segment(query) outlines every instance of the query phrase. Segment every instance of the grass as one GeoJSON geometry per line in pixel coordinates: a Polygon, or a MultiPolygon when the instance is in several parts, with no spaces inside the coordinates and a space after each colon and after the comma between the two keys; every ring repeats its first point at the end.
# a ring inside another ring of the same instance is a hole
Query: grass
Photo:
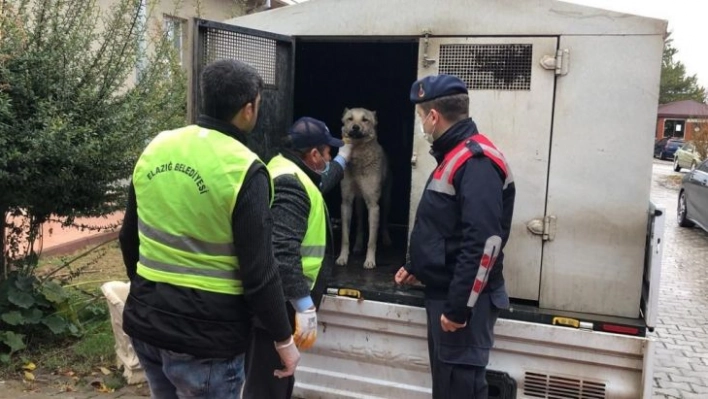
{"type": "Polygon", "coordinates": [[[120,250],[115,240],[97,249],[87,248],[68,255],[41,258],[35,274],[40,278],[50,276],[63,282],[69,291],[74,309],[78,312],[84,332],[80,338],[57,339],[51,336],[28,344],[28,348],[17,355],[4,370],[0,369],[0,376],[21,375],[22,366],[32,361],[37,367],[35,374],[45,376],[68,376],[73,378],[97,375],[104,377],[105,384],[111,388],[118,388],[123,384],[116,371],[110,376],[103,376],[100,372],[101,367],[109,369],[114,368],[116,363],[114,348],[115,343],[107,303],[99,287],[104,283],[113,280],[127,281],[120,250]]]}
{"type": "Polygon", "coordinates": [[[116,239],[98,248],[86,248],[71,254],[45,258],[41,258],[37,270],[37,275],[42,276],[53,273],[52,277],[66,282],[69,286],[87,290],[99,289],[103,283],[115,280],[126,281],[127,278],[120,249],[116,239]]]}

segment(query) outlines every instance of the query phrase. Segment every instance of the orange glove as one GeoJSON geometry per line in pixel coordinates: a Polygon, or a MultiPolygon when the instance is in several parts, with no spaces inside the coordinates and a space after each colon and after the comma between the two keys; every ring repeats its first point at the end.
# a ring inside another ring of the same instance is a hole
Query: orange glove
{"type": "Polygon", "coordinates": [[[295,319],[295,331],[293,337],[298,349],[307,350],[313,346],[317,337],[317,316],[315,307],[312,307],[302,312],[297,312],[295,319]]]}

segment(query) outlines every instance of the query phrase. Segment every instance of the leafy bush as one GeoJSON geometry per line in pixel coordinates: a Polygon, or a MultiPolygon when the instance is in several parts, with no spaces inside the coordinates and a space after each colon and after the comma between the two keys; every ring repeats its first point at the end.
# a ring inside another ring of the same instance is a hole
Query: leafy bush
{"type": "Polygon", "coordinates": [[[58,283],[50,280],[43,282],[34,276],[25,276],[13,272],[8,278],[0,283],[0,362],[5,363],[9,362],[12,354],[23,349],[27,346],[27,342],[51,333],[55,336],[79,336],[81,332],[81,326],[77,313],[72,305],[69,293],[58,283]]]}
{"type": "Polygon", "coordinates": [[[160,131],[184,125],[186,113],[186,76],[180,64],[179,56],[160,20],[149,18],[153,10],[144,10],[141,0],[113,0],[111,10],[99,9],[96,0],[4,0],[0,6],[0,361],[8,362],[13,354],[44,338],[80,336],[83,331],[78,314],[100,310],[77,306],[71,292],[46,276],[41,278],[34,275],[41,249],[42,225],[49,219],[59,219],[66,225],[74,224],[77,217],[106,215],[124,207],[126,192],[124,182],[148,139],[160,131]]]}
{"type": "Polygon", "coordinates": [[[130,176],[134,163],[148,139],[162,130],[184,125],[186,111],[186,77],[175,48],[159,21],[144,18],[152,12],[141,8],[141,0],[114,0],[111,10],[100,10],[95,0],[7,0],[2,3],[0,25],[0,280],[7,278],[10,271],[36,266],[35,241],[41,237],[41,225],[50,218],[58,218],[69,226],[77,216],[102,216],[124,207],[126,191],[120,183],[130,176]]]}

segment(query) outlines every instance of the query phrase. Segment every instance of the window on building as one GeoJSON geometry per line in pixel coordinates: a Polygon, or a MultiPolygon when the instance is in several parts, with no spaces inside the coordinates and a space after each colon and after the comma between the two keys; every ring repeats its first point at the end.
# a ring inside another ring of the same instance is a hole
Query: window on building
{"type": "Polygon", "coordinates": [[[183,36],[184,32],[185,20],[180,18],[166,15],[164,17],[164,29],[168,39],[172,44],[177,52],[180,65],[182,65],[183,60],[184,48],[183,43],[184,41],[183,36]]]}
{"type": "Polygon", "coordinates": [[[683,138],[684,136],[684,132],[685,120],[666,120],[664,124],[664,137],[683,138]]]}

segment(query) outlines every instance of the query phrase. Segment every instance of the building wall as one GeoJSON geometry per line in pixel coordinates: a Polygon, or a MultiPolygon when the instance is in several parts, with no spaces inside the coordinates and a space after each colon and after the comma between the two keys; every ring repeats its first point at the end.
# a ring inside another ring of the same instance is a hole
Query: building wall
{"type": "MultiPolygon", "coordinates": [[[[192,79],[190,72],[192,68],[193,31],[193,18],[199,18],[220,21],[245,14],[244,10],[236,0],[144,0],[146,5],[146,22],[149,32],[153,34],[161,29],[169,30],[177,34],[178,40],[175,40],[175,46],[180,49],[182,65],[187,74],[187,87],[191,87],[192,79]]],[[[103,13],[107,15],[111,8],[119,0],[98,0],[98,4],[103,13]]],[[[136,72],[130,76],[126,82],[126,87],[130,87],[137,81],[137,67],[136,72]]],[[[187,103],[191,102],[191,90],[187,90],[187,103]]],[[[149,46],[145,49],[149,54],[152,50],[149,46]]]]}

